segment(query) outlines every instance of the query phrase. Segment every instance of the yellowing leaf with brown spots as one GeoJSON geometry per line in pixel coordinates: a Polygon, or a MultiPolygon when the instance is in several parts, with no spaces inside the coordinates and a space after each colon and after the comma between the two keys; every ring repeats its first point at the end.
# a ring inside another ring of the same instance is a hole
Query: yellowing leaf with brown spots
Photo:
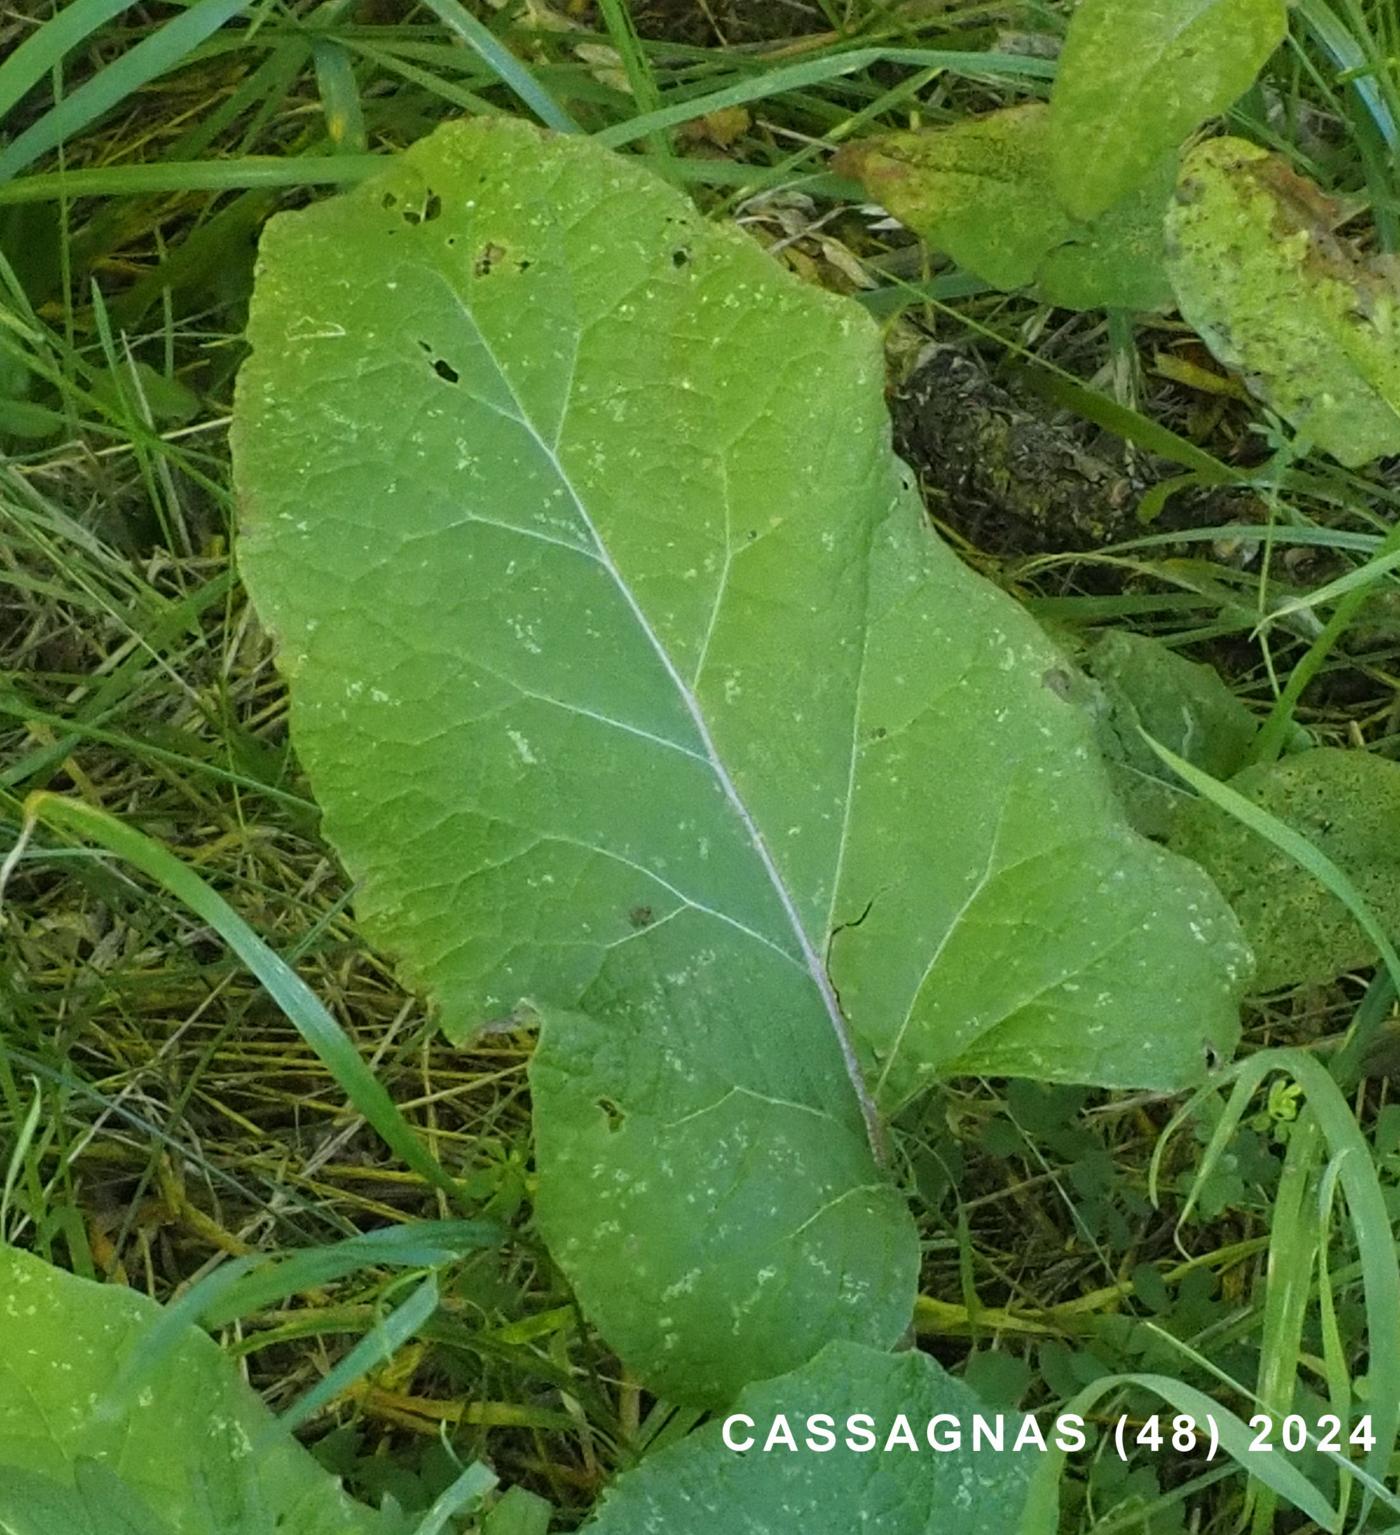
{"type": "Polygon", "coordinates": [[[833,168],[862,181],[870,196],[933,247],[1000,289],[1031,287],[1048,303],[1071,308],[1105,307],[1150,310],[1165,307],[1172,297],[1163,266],[1162,220],[1175,178],[1175,156],[1159,157],[1141,185],[1092,221],[1078,221],[1065,210],[1051,187],[1049,109],[1039,102],[1004,109],[942,127],[892,133],[855,142],[838,152],[833,168]]]}
{"type": "Polygon", "coordinates": [[[1400,282],[1392,265],[1363,259],[1332,230],[1338,211],[1316,186],[1297,175],[1283,160],[1248,142],[1220,137],[1198,146],[1186,159],[1167,221],[1169,270],[1181,311],[1223,363],[1239,371],[1247,385],[1312,443],[1350,467],[1400,450],[1400,282]]]}

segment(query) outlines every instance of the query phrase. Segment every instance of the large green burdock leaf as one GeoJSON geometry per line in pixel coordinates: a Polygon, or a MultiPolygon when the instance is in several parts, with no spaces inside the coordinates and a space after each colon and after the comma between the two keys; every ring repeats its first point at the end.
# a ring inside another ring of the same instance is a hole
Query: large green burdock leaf
{"type": "Polygon", "coordinates": [[[799,1531],[878,1531],[880,1535],[1047,1535],[1056,1527],[1051,1509],[1031,1508],[1030,1481],[1041,1455],[1031,1441],[1014,1451],[1024,1420],[1018,1413],[999,1414],[923,1353],[888,1355],[850,1344],[833,1344],[798,1372],[748,1389],[734,1410],[752,1423],[734,1422],[730,1439],[754,1445],[740,1454],[726,1446],[720,1421],[655,1455],[618,1480],[587,1529],[590,1535],[714,1535],[792,1535],[799,1531]],[[972,1448],[974,1418],[980,1415],[990,1427],[999,1419],[1004,1449],[972,1448]],[[863,1414],[866,1421],[850,1434],[846,1419],[863,1414]],[[765,1450],[777,1422],[779,1437],[765,1450]]]}
{"type": "Polygon", "coordinates": [[[1279,158],[1239,138],[1216,138],[1200,145],[1186,157],[1167,223],[1169,270],[1182,313],[1222,362],[1240,371],[1249,387],[1317,445],[1350,467],[1400,450],[1400,283],[1392,264],[1363,260],[1333,232],[1338,207],[1279,158]]]}
{"type": "MultiPolygon", "coordinates": [[[[1350,969],[1376,963],[1376,948],[1339,898],[1285,852],[1206,799],[1196,799],[1180,814],[1170,845],[1205,866],[1233,904],[1257,956],[1259,989],[1302,983],[1323,984],[1350,969]]],[[[1348,876],[1384,929],[1400,943],[1400,765],[1363,751],[1317,747],[1266,765],[1249,766],[1232,778],[1232,787],[1307,838],[1348,876]]]]}
{"type": "Polygon", "coordinates": [[[1064,694],[1062,656],[1017,606],[963,567],[930,530],[889,441],[878,332],[854,305],[800,285],[738,230],[710,225],[674,189],[591,143],[496,119],[447,126],[355,192],[272,222],[265,237],[233,443],[242,509],[241,566],[291,685],[295,741],[358,891],[362,925],[434,999],[454,1039],[527,1003],[544,1018],[533,1070],[541,1229],[606,1338],[656,1390],[708,1403],[805,1360],[829,1336],[888,1345],[907,1324],[918,1259],[911,1225],[871,1151],[879,1116],[943,1074],[987,1070],[1120,1084],[1179,1086],[1234,1042],[1245,955],[1231,914],[1198,869],[1139,840],[1122,821],[1086,715],[1064,694]]]}
{"type": "Polygon", "coordinates": [[[856,141],[842,149],[832,164],[838,171],[861,180],[868,192],[921,238],[991,284],[1007,290],[1034,285],[1037,295],[1053,304],[1075,308],[1105,307],[1151,309],[1167,306],[1172,297],[1164,268],[1162,222],[1176,176],[1176,155],[1160,157],[1142,186],[1091,223],[1080,223],[1062,208],[1051,185],[1047,106],[1033,103],[1003,109],[946,127],[893,133],[856,141]]]}
{"type": "Polygon", "coordinates": [[[121,1285],[98,1285],[53,1268],[32,1255],[0,1245],[0,1529],[20,1535],[262,1535],[281,1529],[301,1535],[388,1535],[401,1524],[347,1499],[336,1482],[276,1423],[212,1340],[193,1327],[129,1400],[112,1394],[123,1366],[160,1313],[158,1305],[121,1285]]]}
{"type": "Polygon", "coordinates": [[[1064,206],[1079,218],[1096,217],[1145,182],[1165,152],[1174,151],[1201,122],[1224,111],[1247,90],[1288,29],[1285,0],[1078,0],[1059,63],[1051,98],[1049,151],[1055,187],[1064,206]]]}

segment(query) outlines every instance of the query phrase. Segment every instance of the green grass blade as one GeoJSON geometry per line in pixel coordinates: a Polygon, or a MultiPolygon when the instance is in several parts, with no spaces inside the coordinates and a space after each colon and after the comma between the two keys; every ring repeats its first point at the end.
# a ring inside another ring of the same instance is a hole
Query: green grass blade
{"type": "Polygon", "coordinates": [[[449,1220],[445,1221],[415,1221],[350,1238],[329,1245],[257,1260],[257,1266],[218,1293],[205,1296],[202,1291],[213,1275],[193,1286],[178,1304],[189,1304],[191,1316],[209,1327],[217,1327],[261,1311],[303,1291],[324,1286],[368,1267],[434,1268],[501,1244],[505,1231],[492,1221],[449,1220]]]}
{"type": "Polygon", "coordinates": [[[0,65],[0,123],[23,96],[46,77],[51,69],[71,50],[102,25],[133,6],[137,0],[73,0],[67,4],[57,4],[54,15],[26,38],[0,65]]]}
{"type": "MultiPolygon", "coordinates": [[[[1203,1186],[1229,1145],[1258,1086],[1259,1079],[1240,1071],[1224,1108],[1200,1157],[1196,1173],[1177,1219],[1178,1227],[1191,1218],[1203,1186]]],[[[1214,1093],[1219,1082],[1214,1077],[1192,1095],[1172,1117],[1158,1139],[1149,1162],[1148,1196],[1155,1207],[1159,1204],[1158,1178],[1167,1147],[1178,1129],[1191,1117],[1200,1104],[1214,1093]]]]}
{"type": "Polygon", "coordinates": [[[314,43],[312,53],[318,89],[322,102],[328,137],[339,154],[364,154],[367,150],[366,125],[352,60],[347,49],[334,39],[320,38],[314,43]]]}
{"type": "MultiPolygon", "coordinates": [[[[1335,1205],[1345,1153],[1339,1153],[1328,1164],[1319,1183],[1317,1194],[1319,1226],[1324,1238],[1318,1251],[1318,1308],[1324,1367],[1329,1407],[1344,1423],[1352,1422],[1353,1400],[1348,1349],[1339,1320],[1337,1300],[1338,1288],[1332,1269],[1326,1236],[1331,1230],[1335,1205]]],[[[1340,1501],[1344,1513],[1353,1487],[1350,1479],[1344,1479],[1340,1489],[1340,1501]]]]}
{"type": "Polygon", "coordinates": [[[1151,534],[1104,546],[1104,553],[1117,553],[1196,542],[1211,543],[1221,541],[1266,542],[1279,546],[1308,546],[1370,554],[1381,544],[1380,536],[1325,527],[1279,527],[1266,524],[1226,523],[1201,528],[1175,529],[1166,533],[1151,534]]]}
{"type": "MultiPolygon", "coordinates": [[[[1053,76],[1053,65],[1044,60],[1006,54],[953,51],[865,48],[780,67],[744,78],[724,87],[639,116],[606,129],[595,135],[599,142],[615,149],[716,111],[824,83],[881,63],[904,64],[973,76],[1018,79],[1045,79],[1053,76]]],[[[433,5],[442,0],[424,0],[433,5]]]]}
{"type": "Polygon", "coordinates": [[[106,1416],[118,1416],[182,1340],[191,1326],[219,1327],[257,1313],[293,1295],[333,1282],[368,1267],[432,1268],[500,1242],[503,1232],[487,1221],[424,1221],[388,1228],[320,1247],[282,1255],[248,1255],[228,1260],[165,1306],[157,1319],[142,1333],[99,1410],[106,1416]]]}
{"type": "Polygon", "coordinates": [[[278,1421],[281,1428],[290,1432],[306,1422],[353,1383],[377,1365],[387,1363],[398,1349],[418,1332],[437,1310],[439,1301],[436,1279],[430,1274],[406,1300],[365,1336],[310,1390],[281,1415],[278,1421]]]}
{"type": "MultiPolygon", "coordinates": [[[[662,109],[662,100],[652,67],[639,38],[626,0],[600,0],[600,10],[613,45],[621,58],[633,98],[640,112],[650,114],[662,109]]],[[[648,146],[661,164],[664,173],[672,158],[669,142],[663,131],[648,135],[648,146]]]]}
{"type": "MultiPolygon", "coordinates": [[[[392,160],[385,154],[350,154],[280,158],[253,156],[204,161],[175,161],[157,164],[99,167],[37,173],[0,184],[0,207],[87,197],[124,197],[148,194],[353,185],[384,169],[392,160]]],[[[845,183],[824,173],[785,176],[780,169],[716,160],[677,158],[655,163],[658,172],[688,183],[763,189],[779,184],[826,197],[838,193],[845,183]]],[[[934,283],[933,297],[987,291],[985,283],[955,273],[951,279],[934,283]]],[[[921,285],[906,285],[899,290],[913,301],[927,295],[921,285]]]]}
{"type": "MultiPolygon", "coordinates": [[[[1220,1450],[1245,1470],[1257,1476],[1279,1496],[1327,1531],[1336,1530],[1336,1517],[1324,1494],[1283,1455],[1250,1455],[1249,1446],[1254,1432],[1236,1415],[1196,1389],[1170,1377],[1154,1374],[1128,1374],[1107,1376],[1087,1386],[1062,1407],[1063,1413],[1087,1416],[1100,1400],[1121,1388],[1139,1388],[1152,1392],[1178,1411],[1191,1416],[1199,1425],[1214,1417],[1218,1430],[1220,1450]]],[[[1022,1524],[1023,1535],[1058,1527],[1053,1514],[1056,1503],[1055,1491],[1064,1470],[1065,1454],[1052,1443],[1047,1455],[1041,1456],[1033,1479],[1027,1517],[1022,1524]]]]}
{"type": "MultiPolygon", "coordinates": [[[[1311,1110],[1306,1108],[1293,1124],[1271,1216],[1256,1395],[1261,1406],[1278,1420],[1292,1411],[1314,1264],[1321,1244],[1311,1218],[1311,1199],[1320,1157],[1321,1135],[1311,1110]]],[[[1254,1478],[1249,1493],[1252,1535],[1269,1535],[1277,1509],[1277,1495],[1254,1478]]]]}
{"type": "MultiPolygon", "coordinates": [[[[1400,1499],[1384,1482],[1340,1451],[1321,1450],[1318,1435],[1315,1430],[1304,1430],[1309,1447],[1321,1454],[1348,1480],[1355,1483],[1393,1512],[1400,1511],[1400,1499]]],[[[1154,1322],[1149,1321],[1142,1325],[1162,1343],[1180,1353],[1206,1376],[1215,1379],[1226,1389],[1257,1405],[1252,1393],[1243,1387],[1209,1357],[1154,1322]]],[[[1325,1528],[1341,1532],[1344,1522],[1339,1509],[1333,1511],[1331,1523],[1325,1528]]],[[[1259,1452],[1251,1452],[1252,1459],[1259,1459],[1259,1452]]],[[[1339,1506],[1347,1501],[1344,1496],[1339,1502],[1339,1506]]]]}
{"type": "Polygon", "coordinates": [[[1364,592],[1377,583],[1384,576],[1400,567],[1400,547],[1373,558],[1362,565],[1310,592],[1286,602],[1270,612],[1260,624],[1269,624],[1293,613],[1312,610],[1358,589],[1364,592]]]}
{"type": "Polygon", "coordinates": [[[1178,464],[1197,474],[1204,485],[1223,485],[1243,481],[1248,477],[1159,422],[1125,406],[1105,393],[1081,383],[1035,355],[1025,354],[1018,358],[1014,368],[1016,377],[1041,398],[1072,411],[1146,451],[1178,464]]]}
{"type": "Polygon", "coordinates": [[[400,57],[393,49],[376,46],[354,38],[346,38],[345,47],[370,63],[377,69],[417,86],[430,95],[474,115],[500,114],[502,109],[474,92],[400,57]]]}
{"type": "MultiPolygon", "coordinates": [[[[1284,1066],[1305,1088],[1309,1108],[1324,1136],[1351,1222],[1362,1269],[1369,1354],[1369,1404],[1376,1444],[1364,1461],[1373,1479],[1384,1482],[1400,1433],[1400,1359],[1393,1342],[1400,1334],[1400,1271],[1388,1205],[1367,1140],[1345,1098],[1325,1069],[1303,1051],[1280,1052],[1284,1066]]],[[[1358,1522],[1362,1522],[1375,1494],[1369,1488],[1358,1522]]],[[[1391,1507],[1400,1507],[1400,1502],[1388,1498],[1391,1507]]]]}
{"type": "Polygon", "coordinates": [[[124,1359],[108,1392],[95,1408],[95,1415],[99,1420],[112,1421],[122,1416],[134,1397],[179,1345],[191,1326],[196,1324],[201,1310],[216,1303],[241,1278],[260,1261],[255,1254],[231,1259],[222,1264],[183,1296],[163,1308],[161,1312],[141,1333],[129,1356],[124,1359]]]}
{"type": "MultiPolygon", "coordinates": [[[[1327,1145],[1330,1175],[1343,1192],[1360,1261],[1369,1349],[1370,1406],[1376,1447],[1366,1456],[1365,1473],[1352,1472],[1367,1490],[1367,1502],[1379,1495],[1391,1506],[1400,1509],[1400,1501],[1383,1489],[1400,1430],[1400,1358],[1392,1344],[1400,1334],[1400,1267],[1386,1199],[1367,1140],[1339,1087],[1324,1067],[1303,1050],[1264,1050],[1226,1070],[1197,1092],[1174,1115],[1158,1139],[1149,1168],[1148,1193],[1156,1204],[1158,1175],[1170,1140],[1203,1100],[1226,1082],[1232,1083],[1229,1104],[1207,1152],[1208,1157],[1222,1130],[1228,1135],[1239,1120],[1241,1107],[1274,1072],[1287,1072],[1304,1090],[1308,1110],[1327,1145]]],[[[1245,1467],[1254,1470],[1254,1462],[1278,1458],[1254,1456],[1245,1467]]],[[[1336,1456],[1344,1470],[1351,1464],[1336,1456]]]]}
{"type": "Polygon", "coordinates": [[[428,1151],[336,1021],[301,978],[198,875],[152,839],[86,803],[41,790],[25,800],[27,818],[99,843],[149,876],[217,931],[252,971],[282,1011],[334,1077],[355,1109],[404,1163],[462,1207],[470,1207],[461,1188],[428,1151]]]}
{"type": "Polygon", "coordinates": [[[331,156],[275,157],[249,156],[215,160],[87,168],[35,174],[0,184],[0,206],[50,201],[88,196],[121,197],[146,194],[210,191],[216,192],[323,185],[348,185],[365,179],[388,165],[389,158],[380,154],[348,154],[331,156]]]}
{"type": "Polygon", "coordinates": [[[33,1080],[34,1097],[20,1125],[7,1162],[3,1186],[0,1190],[0,1241],[5,1240],[9,1207],[16,1187],[26,1167],[26,1160],[38,1129],[43,1107],[42,1091],[38,1080],[33,1080]]]}
{"type": "Polygon", "coordinates": [[[483,1462],[477,1461],[466,1467],[447,1489],[436,1499],[414,1531],[412,1535],[439,1535],[448,1528],[450,1520],[460,1513],[473,1510],[498,1483],[499,1477],[483,1462]]]}
{"type": "Polygon", "coordinates": [[[75,741],[96,741],[115,746],[137,758],[144,756],[153,761],[164,762],[184,773],[196,773],[255,792],[297,809],[315,808],[309,802],[290,792],[222,767],[216,763],[197,760],[119,732],[110,731],[37,708],[17,694],[0,690],[0,714],[39,722],[65,732],[68,744],[42,748],[0,774],[0,786],[12,787],[11,774],[16,784],[66,755],[75,741]]]}
{"type": "Polygon", "coordinates": [[[201,0],[117,58],[20,134],[0,152],[0,182],[4,182],[84,128],[154,78],[176,67],[202,42],[246,8],[247,0],[201,0]]]}
{"type": "Polygon", "coordinates": [[[1299,0],[1298,9],[1304,24],[1311,30],[1339,68],[1351,75],[1350,86],[1365,106],[1378,132],[1392,153],[1400,153],[1400,127],[1394,107],[1394,96],[1386,87],[1385,64],[1392,62],[1380,59],[1380,70],[1353,33],[1325,0],[1299,0]]]}
{"type": "Polygon", "coordinates": [[[464,40],[537,117],[547,126],[561,132],[575,133],[580,131],[579,126],[565,109],[557,103],[522,62],[502,44],[484,24],[473,16],[456,0],[421,0],[452,31],[464,40]]]}
{"type": "MultiPolygon", "coordinates": [[[[1290,674],[1288,680],[1259,732],[1250,753],[1250,762],[1265,763],[1275,760],[1283,749],[1291,730],[1298,701],[1349,627],[1366,598],[1369,588],[1369,583],[1349,588],[1340,595],[1336,606],[1290,674]]],[[[1374,569],[1400,550],[1400,523],[1386,535],[1374,558],[1362,569],[1374,569]]]]}
{"type": "Polygon", "coordinates": [[[1349,1092],[1360,1082],[1365,1073],[1366,1058],[1392,1013],[1397,994],[1395,984],[1388,972],[1382,971],[1375,975],[1355,1012],[1344,1043],[1330,1062],[1331,1075],[1344,1092],[1349,1092]]]}

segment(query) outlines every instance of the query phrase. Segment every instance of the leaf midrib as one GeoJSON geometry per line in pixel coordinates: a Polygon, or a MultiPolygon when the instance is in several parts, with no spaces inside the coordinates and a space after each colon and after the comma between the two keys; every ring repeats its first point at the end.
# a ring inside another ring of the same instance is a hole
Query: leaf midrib
{"type": "MultiPolygon", "coordinates": [[[[711,772],[745,831],[795,936],[805,969],[815,987],[833,1031],[876,1158],[883,1162],[883,1135],[879,1115],[865,1082],[853,1043],[829,977],[807,933],[795,903],[757,825],[717,749],[698,699],[685,681],[620,570],[558,453],[574,396],[572,382],[561,398],[557,440],[548,442],[535,423],[480,323],[460,292],[448,285],[460,312],[516,408],[515,422],[527,433],[565,491],[594,545],[593,555],[611,579],[684,706],[695,729],[711,772]]],[[[483,402],[499,414],[499,408],[483,402]]]]}

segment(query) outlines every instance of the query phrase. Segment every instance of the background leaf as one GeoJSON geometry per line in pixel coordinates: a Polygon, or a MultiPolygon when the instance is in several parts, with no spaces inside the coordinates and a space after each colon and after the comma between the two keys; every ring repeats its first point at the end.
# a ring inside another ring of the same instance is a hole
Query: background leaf
{"type": "Polygon", "coordinates": [[[1201,122],[1224,111],[1245,92],[1287,31],[1285,0],[1081,0],[1075,10],[1052,89],[1049,150],[1055,187],[1064,206],[1081,219],[1097,216],[1144,182],[1165,152],[1174,151],[1201,122]]]}
{"type": "Polygon", "coordinates": [[[947,1072],[984,1069],[1160,1087],[1195,1078],[1212,1047],[1231,1050],[1245,955],[1232,917],[1198,870],[1136,839],[1121,818],[1084,714],[1059,691],[1064,659],[1016,604],[967,570],[931,532],[890,445],[877,331],[853,305],[798,284],[738,230],[709,226],[678,192],[594,144],[492,119],[447,126],[362,189],[269,226],[238,399],[234,455],[244,510],[240,565],[292,684],[295,736],[335,842],[361,886],[360,920],[437,999],[446,1030],[457,1039],[528,1001],[545,1019],[534,1070],[542,1229],[604,1335],[655,1389],[707,1403],[806,1358],[826,1335],[891,1344],[909,1320],[917,1258],[912,1231],[864,1142],[878,1138],[860,1065],[888,1107],[947,1072]]]}
{"type": "Polygon", "coordinates": [[[1179,811],[1195,799],[1143,739],[1143,732],[1215,778],[1230,778],[1244,766],[1259,723],[1211,666],[1192,662],[1150,637],[1121,629],[1096,635],[1080,662],[1102,691],[1099,740],[1134,825],[1147,836],[1166,837],[1179,811]]]}
{"type": "Polygon", "coordinates": [[[7,1495],[16,1498],[19,1531],[47,1535],[68,1529],[61,1520],[89,1518],[94,1535],[140,1527],[136,1514],[149,1511],[171,1535],[245,1535],[283,1527],[312,1535],[390,1535],[390,1520],[345,1498],[337,1483],[275,1422],[213,1341],[194,1327],[133,1400],[113,1400],[112,1389],[125,1360],[160,1314],[159,1306],[122,1285],[99,1285],[55,1269],[25,1252],[0,1246],[0,1517],[10,1517],[7,1495]]]}
{"type": "MultiPolygon", "coordinates": [[[[724,1446],[718,1421],[650,1458],[615,1484],[588,1530],[599,1535],[639,1535],[662,1530],[668,1535],[710,1535],[717,1530],[742,1530],[745,1535],[789,1535],[796,1530],[879,1530],[881,1535],[1049,1535],[1055,1523],[1048,1509],[1032,1523],[1026,1520],[1031,1474],[1041,1456],[1034,1450],[1011,1453],[1022,1415],[1005,1412],[1006,1453],[970,1449],[973,1415],[994,1419],[998,1414],[928,1356],[913,1351],[893,1356],[852,1345],[832,1344],[802,1370],[746,1390],[734,1410],[754,1419],[756,1445],[741,1455],[724,1446]],[[776,1415],[785,1414],[800,1446],[808,1432],[808,1414],[827,1414],[836,1421],[837,1446],[829,1453],[760,1448],[776,1415]],[[960,1450],[931,1451],[922,1435],[937,1414],[952,1414],[965,1437],[960,1450]],[[875,1421],[876,1447],[861,1454],[844,1447],[846,1417],[865,1413],[875,1421]],[[905,1414],[921,1448],[884,1450],[885,1439],[898,1415],[905,1414]]],[[[734,1436],[745,1438],[751,1431],[739,1423],[734,1436]]]]}
{"type": "MultiPolygon", "coordinates": [[[[1205,866],[1236,910],[1257,957],[1257,984],[1261,991],[1288,984],[1328,982],[1348,969],[1374,964],[1378,951],[1340,900],[1292,858],[1207,799],[1197,799],[1181,815],[1170,845],[1205,866]]],[[[1231,780],[1232,787],[1308,839],[1349,877],[1386,932],[1400,936],[1400,766],[1365,751],[1319,748],[1244,769],[1231,780]]]]}
{"type": "Polygon", "coordinates": [[[551,1507],[545,1500],[521,1487],[509,1488],[485,1518],[482,1527],[482,1535],[547,1535],[551,1518],[551,1507]]]}
{"type": "Polygon", "coordinates": [[[1350,467],[1400,449],[1400,280],[1382,263],[1362,261],[1332,230],[1339,213],[1317,187],[1295,174],[1284,160],[1240,139],[1220,138],[1201,144],[1187,156],[1167,222],[1169,270],[1182,313],[1221,361],[1241,372],[1248,386],[1313,442],[1350,467]]]}
{"type": "Polygon", "coordinates": [[[860,140],[840,150],[832,165],[837,173],[856,177],[879,203],[933,247],[949,254],[958,264],[1006,291],[1032,284],[1047,253],[1070,238],[1075,223],[1054,198],[1046,196],[1044,138],[1048,109],[1036,102],[1004,109],[948,127],[898,133],[860,140]]]}
{"type": "Polygon", "coordinates": [[[1050,183],[1049,108],[1038,102],[1003,109],[947,127],[891,134],[855,142],[837,153],[833,169],[861,180],[870,195],[929,244],[995,286],[1008,290],[1034,285],[1045,301],[1066,307],[1160,308],[1172,299],[1163,263],[1162,219],[1175,179],[1175,156],[1159,158],[1143,185],[1093,223],[1081,223],[1062,208],[1050,183]]]}
{"type": "Polygon", "coordinates": [[[1171,306],[1173,296],[1165,265],[1164,219],[1176,178],[1178,157],[1172,152],[1152,165],[1140,184],[1086,225],[1076,225],[1073,237],[1048,253],[1037,274],[1036,294],[1049,304],[1074,309],[1102,307],[1154,312],[1171,306]]]}

